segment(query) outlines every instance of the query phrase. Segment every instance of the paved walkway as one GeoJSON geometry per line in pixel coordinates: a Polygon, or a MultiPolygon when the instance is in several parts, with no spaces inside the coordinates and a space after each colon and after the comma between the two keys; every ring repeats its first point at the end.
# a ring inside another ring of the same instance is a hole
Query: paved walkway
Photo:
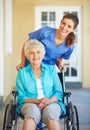
{"type": "MultiPolygon", "coordinates": [[[[90,130],[90,89],[70,89],[70,90],[72,94],[70,98],[68,99],[74,103],[72,104],[75,104],[77,106],[79,118],[80,126],[80,130],[90,130]]],[[[0,130],[2,130],[2,126],[4,113],[5,108],[4,105],[1,109],[0,107],[0,130]]],[[[20,125],[20,130],[21,130],[22,123],[21,125],[20,123],[21,127],[20,125]]]]}
{"type": "Polygon", "coordinates": [[[75,89],[71,90],[72,94],[70,98],[71,98],[72,102],[77,106],[79,118],[80,126],[80,130],[90,130],[90,89],[75,89]]]}

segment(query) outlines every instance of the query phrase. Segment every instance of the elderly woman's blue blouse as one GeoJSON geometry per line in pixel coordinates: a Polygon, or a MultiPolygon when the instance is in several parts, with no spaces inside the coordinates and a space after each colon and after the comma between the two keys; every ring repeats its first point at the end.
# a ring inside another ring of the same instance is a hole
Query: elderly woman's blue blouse
{"type": "MultiPolygon", "coordinates": [[[[44,27],[31,33],[29,33],[29,38],[32,39],[36,39],[43,43],[44,44],[46,51],[46,53],[43,60],[43,63],[47,64],[54,65],[58,59],[59,58],[61,57],[65,59],[69,59],[70,56],[73,51],[74,47],[74,45],[72,45],[69,47],[66,46],[66,41],[65,41],[61,44],[58,46],[57,47],[55,42],[56,38],[56,30],[57,29],[53,28],[47,26],[45,27],[44,27]]],[[[26,62],[27,65],[29,62],[26,62]]]]}
{"type": "MultiPolygon", "coordinates": [[[[18,113],[20,113],[20,110],[26,99],[31,98],[37,98],[38,96],[38,91],[37,87],[36,78],[30,64],[25,67],[19,70],[18,73],[16,80],[16,89],[18,92],[18,96],[17,101],[18,99],[19,107],[17,109],[18,113]]],[[[63,99],[63,95],[62,86],[56,71],[56,69],[53,65],[49,65],[45,64],[42,63],[42,74],[41,78],[43,93],[44,91],[44,96],[47,98],[51,98],[52,96],[56,96],[58,98],[58,102],[57,103],[61,106],[62,112],[64,115],[66,112],[65,106],[62,101],[63,99]]]]}

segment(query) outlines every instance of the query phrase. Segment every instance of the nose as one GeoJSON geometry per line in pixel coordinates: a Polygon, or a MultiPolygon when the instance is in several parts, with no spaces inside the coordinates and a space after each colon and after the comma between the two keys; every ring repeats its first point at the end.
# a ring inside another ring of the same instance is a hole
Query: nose
{"type": "Polygon", "coordinates": [[[64,29],[66,30],[67,29],[67,25],[64,25],[63,28],[64,29]]]}
{"type": "Polygon", "coordinates": [[[34,57],[37,57],[37,53],[34,53],[34,57]]]}

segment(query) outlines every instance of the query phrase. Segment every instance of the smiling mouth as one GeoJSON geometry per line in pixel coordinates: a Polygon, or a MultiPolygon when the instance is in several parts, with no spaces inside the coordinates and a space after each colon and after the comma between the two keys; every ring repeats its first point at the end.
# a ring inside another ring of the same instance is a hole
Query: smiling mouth
{"type": "Polygon", "coordinates": [[[61,29],[62,34],[63,33],[66,33],[66,30],[61,29]]]}
{"type": "Polygon", "coordinates": [[[38,61],[40,59],[33,59],[33,61],[38,61]]]}

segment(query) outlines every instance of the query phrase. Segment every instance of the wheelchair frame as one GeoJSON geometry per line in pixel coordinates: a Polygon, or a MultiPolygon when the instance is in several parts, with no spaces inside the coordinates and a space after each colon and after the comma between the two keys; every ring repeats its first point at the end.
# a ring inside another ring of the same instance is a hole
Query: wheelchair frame
{"type": "MultiPolygon", "coordinates": [[[[71,97],[71,92],[66,92],[65,85],[64,72],[63,70],[60,74],[59,72],[59,76],[63,89],[64,97],[63,102],[65,103],[66,107],[66,115],[61,117],[60,116],[60,120],[64,119],[64,130],[80,130],[79,127],[79,122],[78,113],[76,105],[72,105],[74,104],[70,101],[69,100],[70,95],[71,97]]],[[[17,122],[19,118],[24,119],[24,117],[23,116],[18,114],[16,111],[17,106],[18,104],[16,100],[17,94],[17,92],[16,91],[12,91],[13,98],[14,99],[10,100],[10,103],[6,105],[4,117],[3,126],[3,130],[18,130],[17,124],[18,124],[17,122]]],[[[41,127],[39,126],[41,125],[37,125],[37,126],[36,130],[46,130],[47,128],[47,126],[46,125],[41,127]]]]}

